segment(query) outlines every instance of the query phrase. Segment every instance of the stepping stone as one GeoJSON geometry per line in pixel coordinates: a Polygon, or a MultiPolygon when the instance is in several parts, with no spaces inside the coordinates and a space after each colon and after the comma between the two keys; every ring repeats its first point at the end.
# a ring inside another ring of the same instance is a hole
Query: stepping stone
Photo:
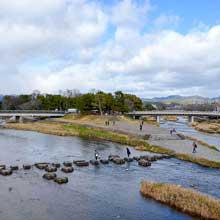
{"type": "Polygon", "coordinates": [[[72,162],[75,164],[75,165],[80,167],[89,166],[89,162],[88,162],[84,160],[79,160],[77,161],[72,162]]]}
{"type": "Polygon", "coordinates": [[[140,157],[136,156],[134,156],[133,159],[137,161],[140,160],[140,157]]]}
{"type": "Polygon", "coordinates": [[[71,167],[62,167],[61,170],[62,171],[65,173],[71,173],[75,170],[74,169],[71,165],[71,167]]]}
{"type": "Polygon", "coordinates": [[[28,165],[24,164],[23,167],[24,170],[30,170],[31,169],[31,165],[28,165]]]}
{"type": "Polygon", "coordinates": [[[6,169],[6,165],[0,165],[0,169],[6,169]]]}
{"type": "Polygon", "coordinates": [[[51,164],[53,167],[60,168],[61,166],[61,164],[59,163],[53,163],[51,164]]]}
{"type": "Polygon", "coordinates": [[[13,173],[11,169],[10,170],[4,169],[0,169],[0,174],[4,176],[8,176],[12,174],[13,173]]]}
{"type": "Polygon", "coordinates": [[[62,177],[64,178],[57,177],[54,179],[54,183],[55,182],[59,184],[63,184],[68,183],[68,177],[62,177]]]}
{"type": "Polygon", "coordinates": [[[120,165],[125,164],[125,160],[121,158],[114,158],[113,161],[114,163],[120,165]]]}
{"type": "Polygon", "coordinates": [[[111,161],[112,161],[116,158],[120,158],[120,156],[118,155],[109,155],[108,159],[111,161]]]}
{"type": "Polygon", "coordinates": [[[141,158],[138,162],[138,165],[145,167],[151,166],[151,164],[148,160],[142,159],[141,158]]]}
{"type": "Polygon", "coordinates": [[[57,170],[57,168],[56,167],[48,166],[45,168],[45,171],[50,172],[56,172],[57,170]]]}
{"type": "Polygon", "coordinates": [[[127,162],[133,162],[133,158],[124,157],[126,158],[123,159],[127,162]]]}
{"type": "Polygon", "coordinates": [[[35,165],[37,168],[42,170],[46,168],[49,164],[50,163],[36,163],[35,165]]]}
{"type": "Polygon", "coordinates": [[[19,167],[15,165],[16,166],[10,166],[10,169],[13,171],[15,171],[19,169],[19,167]]]}
{"type": "Polygon", "coordinates": [[[96,160],[90,160],[90,163],[95,166],[99,165],[99,162],[96,160]]]}
{"type": "Polygon", "coordinates": [[[72,162],[68,161],[65,161],[64,163],[63,161],[63,165],[67,167],[72,167],[72,162]]]}
{"type": "Polygon", "coordinates": [[[105,164],[109,164],[109,160],[102,159],[101,158],[100,163],[105,164]]]}
{"type": "Polygon", "coordinates": [[[43,176],[43,178],[48,180],[52,180],[56,178],[56,174],[54,173],[45,173],[43,176]]]}

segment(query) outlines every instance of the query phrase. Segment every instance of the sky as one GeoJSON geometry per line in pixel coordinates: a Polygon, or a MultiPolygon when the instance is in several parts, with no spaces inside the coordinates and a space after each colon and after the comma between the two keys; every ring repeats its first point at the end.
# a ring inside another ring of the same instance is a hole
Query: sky
{"type": "Polygon", "coordinates": [[[0,94],[13,94],[30,93],[36,89],[44,93],[56,93],[60,90],[71,89],[77,89],[83,92],[88,92],[93,89],[111,92],[118,90],[129,93],[133,93],[143,98],[173,95],[197,95],[213,97],[220,96],[220,0],[98,0],[44,0],[40,1],[30,0],[0,0],[0,73],[1,81],[0,94]]]}

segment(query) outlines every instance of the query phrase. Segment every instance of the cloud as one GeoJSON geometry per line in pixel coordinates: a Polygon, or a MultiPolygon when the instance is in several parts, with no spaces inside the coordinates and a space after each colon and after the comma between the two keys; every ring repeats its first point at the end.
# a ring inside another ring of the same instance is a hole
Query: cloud
{"type": "Polygon", "coordinates": [[[93,88],[109,91],[121,90],[134,93],[142,97],[162,96],[173,94],[189,95],[193,94],[215,96],[220,94],[219,84],[220,74],[220,25],[202,28],[198,25],[184,34],[175,30],[172,26],[178,25],[181,20],[178,16],[165,13],[150,22],[151,5],[149,1],[141,1],[127,0],[115,1],[113,5],[102,5],[99,1],[77,0],[46,0],[42,2],[29,0],[22,0],[14,2],[2,0],[0,4],[0,75],[2,84],[0,93],[17,93],[30,92],[35,89],[39,89],[43,92],[56,92],[60,89],[75,88],[85,92],[93,88]],[[159,27],[152,31],[147,31],[147,26],[153,24],[159,27]]]}

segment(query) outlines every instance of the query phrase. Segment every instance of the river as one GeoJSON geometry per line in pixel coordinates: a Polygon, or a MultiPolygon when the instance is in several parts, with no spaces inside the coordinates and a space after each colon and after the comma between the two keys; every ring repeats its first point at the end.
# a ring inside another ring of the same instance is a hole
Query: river
{"type": "MultiPolygon", "coordinates": [[[[91,166],[83,168],[75,168],[75,172],[65,175],[69,177],[69,183],[65,185],[59,185],[53,182],[42,179],[43,172],[34,168],[29,171],[20,170],[7,177],[0,176],[0,199],[1,203],[0,210],[0,220],[67,220],[71,219],[90,220],[110,220],[114,219],[133,220],[172,220],[193,219],[190,217],[153,200],[143,198],[139,192],[140,182],[145,179],[161,182],[180,184],[186,187],[192,187],[200,191],[220,198],[220,170],[204,168],[194,164],[174,159],[166,159],[160,161],[154,162],[151,167],[146,168],[140,167],[134,162],[120,166],[112,163],[98,167],[91,166]]],[[[96,148],[104,159],[110,154],[118,154],[125,157],[125,150],[124,146],[107,142],[88,141],[77,137],[62,137],[25,131],[18,131],[2,129],[0,131],[0,164],[14,165],[15,164],[21,166],[25,163],[45,162],[60,162],[79,159],[92,159],[96,148]]],[[[141,153],[131,149],[133,156],[141,153]]],[[[59,170],[58,174],[63,176],[59,170]]]]}
{"type": "Polygon", "coordinates": [[[215,146],[220,150],[220,135],[218,134],[211,134],[200,132],[194,129],[193,127],[189,126],[188,120],[182,117],[180,117],[179,116],[178,121],[162,121],[159,127],[171,129],[175,127],[176,131],[187,135],[190,136],[194,137],[207,143],[215,146]]]}

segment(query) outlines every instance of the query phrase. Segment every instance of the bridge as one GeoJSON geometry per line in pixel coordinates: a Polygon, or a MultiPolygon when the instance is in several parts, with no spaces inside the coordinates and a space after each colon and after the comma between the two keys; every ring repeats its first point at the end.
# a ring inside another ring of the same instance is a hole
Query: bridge
{"type": "Polygon", "coordinates": [[[163,110],[165,111],[134,111],[127,114],[128,115],[132,116],[134,118],[139,118],[145,116],[154,116],[157,118],[157,122],[161,121],[160,120],[160,116],[188,116],[190,122],[194,122],[194,118],[195,116],[200,117],[213,117],[220,118],[220,112],[218,111],[169,111],[163,110]]]}
{"type": "Polygon", "coordinates": [[[36,111],[22,110],[1,110],[0,113],[0,117],[3,118],[13,118],[17,121],[18,121],[22,122],[24,118],[53,118],[62,117],[66,114],[65,113],[64,111],[48,111],[40,110],[36,111]]]}

